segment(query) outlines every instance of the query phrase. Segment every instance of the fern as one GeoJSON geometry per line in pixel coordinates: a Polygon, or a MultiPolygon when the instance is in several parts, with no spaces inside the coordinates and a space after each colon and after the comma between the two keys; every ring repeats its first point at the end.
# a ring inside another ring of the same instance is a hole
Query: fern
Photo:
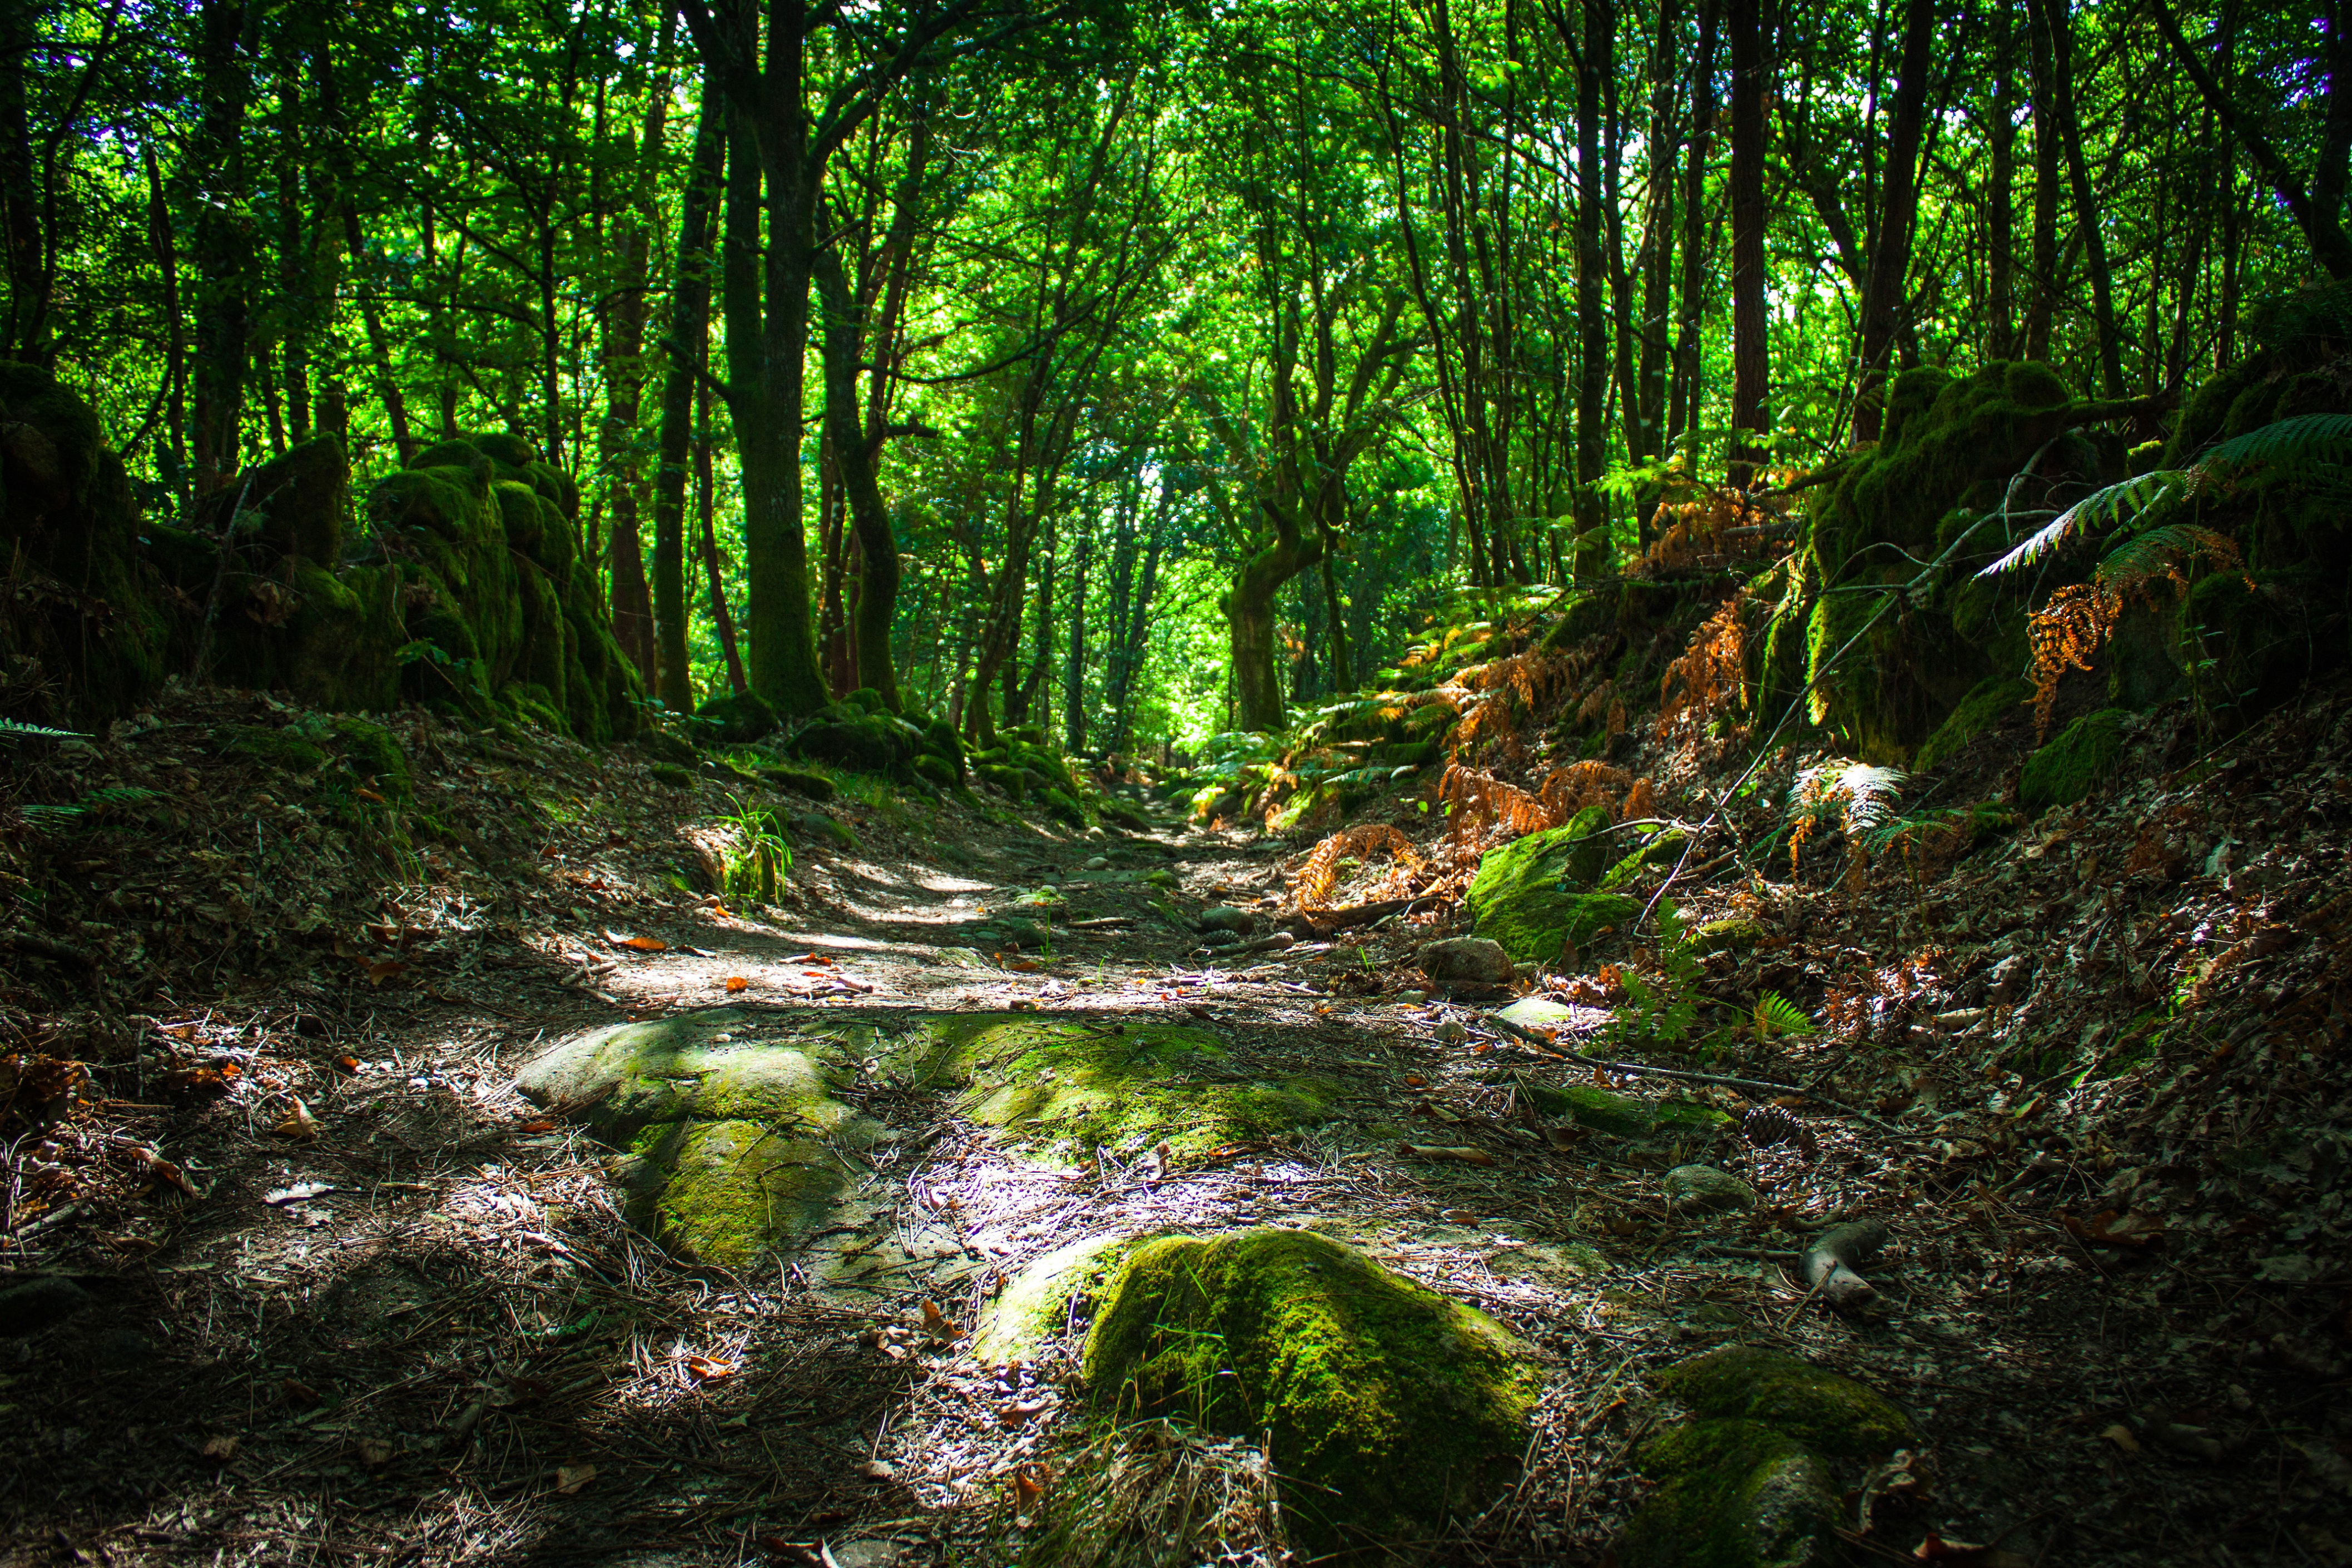
{"type": "Polygon", "coordinates": [[[2235,541],[2212,530],[2190,523],[2169,523],[2152,528],[2127,538],[2101,561],[2094,575],[2118,595],[2127,595],[2160,576],[2185,584],[2182,566],[2201,558],[2219,568],[2240,571],[2242,559],[2235,541]]]}
{"type": "Polygon", "coordinates": [[[87,734],[51,728],[0,717],[0,739],[12,741],[30,737],[58,739],[89,739],[87,734]]]}
{"type": "Polygon", "coordinates": [[[2178,486],[2187,489],[2189,471],[2158,469],[2105,488],[2066,509],[2054,520],[1976,574],[1981,578],[2001,574],[2032,564],[2051,552],[2074,532],[2103,525],[2107,531],[2147,510],[2178,486]]]}
{"type": "Polygon", "coordinates": [[[2193,471],[2210,471],[2216,465],[2250,466],[2333,467],[2352,464],[2352,414],[2310,414],[2276,421],[2223,442],[2209,450],[2195,466],[2193,471]]]}
{"type": "Polygon", "coordinates": [[[1769,1039],[1777,1036],[1806,1036],[1814,1032],[1814,1027],[1809,1016],[1801,1008],[1776,992],[1768,991],[1758,996],[1751,1020],[1759,1039],[1769,1039]]]}

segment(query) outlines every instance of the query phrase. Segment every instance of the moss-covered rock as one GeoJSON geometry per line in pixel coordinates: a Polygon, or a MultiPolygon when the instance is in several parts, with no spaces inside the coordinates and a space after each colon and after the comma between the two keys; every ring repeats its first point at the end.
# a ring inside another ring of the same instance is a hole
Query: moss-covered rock
{"type": "Polygon", "coordinates": [[[1688,837],[1681,828],[1647,829],[1634,848],[1618,859],[1600,879],[1599,885],[1603,891],[1614,891],[1632,882],[1647,868],[1672,865],[1683,853],[1688,837]]]}
{"type": "Polygon", "coordinates": [[[1161,1024],[1127,1025],[1117,1034],[1103,1026],[1040,1019],[1024,1015],[974,1015],[926,1020],[906,1045],[915,1077],[962,1085],[955,1108],[1012,1145],[1079,1152],[1106,1144],[1131,1152],[1167,1141],[1179,1159],[1234,1142],[1278,1137],[1328,1118],[1345,1084],[1314,1076],[1254,1077],[1237,1068],[1224,1045],[1206,1030],[1161,1024]]]}
{"type": "Polygon", "coordinates": [[[414,795],[408,758],[395,735],[385,727],[355,716],[343,715],[331,720],[331,726],[344,762],[355,775],[373,784],[379,792],[394,800],[406,800],[414,795]]]}
{"type": "Polygon", "coordinates": [[[2014,677],[1995,675],[1973,689],[1919,748],[1913,763],[1916,771],[1926,772],[1952,756],[1999,722],[2004,717],[2032,701],[2033,691],[2031,682],[2014,677]]]}
{"type": "Polygon", "coordinates": [[[311,741],[288,731],[258,726],[238,726],[226,731],[216,745],[221,755],[245,760],[276,771],[292,773],[311,773],[323,767],[329,759],[325,749],[311,741]]]}
{"type": "Polygon", "coordinates": [[[1403,1279],[1348,1246],[1307,1231],[1258,1229],[1205,1238],[1167,1237],[1137,1247],[1111,1282],[1108,1303],[1088,1336],[1084,1364],[1096,1408],[1113,1416],[1174,1415],[1215,1432],[1272,1436],[1296,1540],[1313,1555],[1386,1557],[1388,1542],[1429,1540],[1482,1510],[1514,1478],[1534,1387],[1508,1334],[1484,1315],[1403,1279]]]}
{"type": "Polygon", "coordinates": [[[974,1330],[969,1351],[981,1364],[993,1366],[1033,1360],[1047,1343],[1065,1333],[1074,1302],[1098,1298],[1137,1238],[1122,1232],[1107,1232],[1080,1237],[1047,1252],[1020,1269],[983,1310],[974,1330]]]}
{"type": "Polygon", "coordinates": [[[1634,1517],[1618,1548],[1625,1568],[1803,1568],[1830,1562],[1831,1529],[1838,1520],[1837,1493],[1828,1459],[1868,1460],[1915,1439],[1914,1427],[1902,1412],[1868,1386],[1773,1350],[1731,1345],[1680,1363],[1657,1375],[1657,1386],[1691,1409],[1696,1417],[1651,1439],[1635,1456],[1638,1468],[1661,1484],[1634,1517]]]}
{"type": "Polygon", "coordinates": [[[822,1226],[845,1186],[845,1169],[835,1147],[865,1147],[882,1129],[834,1097],[854,1074],[833,1040],[818,1036],[776,1036],[748,1013],[721,1008],[596,1030],[559,1044],[525,1065],[517,1088],[538,1103],[567,1110],[623,1156],[617,1169],[626,1217],[688,1258],[735,1268],[751,1264],[822,1226]]]}
{"type": "Polygon", "coordinates": [[[1624,1568],[1804,1568],[1828,1562],[1832,1529],[1839,1518],[1836,1491],[1828,1470],[1813,1454],[1768,1426],[1748,1421],[1711,1420],[1678,1426],[1647,1443],[1636,1456],[1637,1468],[1660,1484],[1634,1515],[1615,1555],[1624,1568]]]}
{"type": "Polygon", "coordinates": [[[2077,804],[2119,768],[2125,745],[2123,725],[2132,716],[2123,709],[2108,709],[2081,717],[2027,759],[2019,780],[2019,800],[2030,812],[2038,813],[2053,805],[2077,804]]]}
{"type": "Polygon", "coordinates": [[[797,769],[777,764],[762,764],[755,771],[761,781],[775,788],[821,803],[828,803],[838,797],[838,787],[830,777],[803,769],[797,769]]]}
{"type": "Polygon", "coordinates": [[[718,743],[729,745],[744,745],[761,740],[779,727],[775,710],[756,693],[741,692],[713,697],[698,708],[696,717],[710,726],[709,733],[718,743]]]}
{"type": "Polygon", "coordinates": [[[648,773],[656,781],[675,788],[690,788],[694,782],[694,775],[688,769],[670,763],[658,762],[649,765],[648,773]]]}
{"type": "Polygon", "coordinates": [[[1644,1137],[1661,1133],[1706,1133],[1729,1123],[1727,1114],[1695,1101],[1681,1100],[1647,1101],[1583,1084],[1556,1084],[1528,1079],[1521,1083],[1522,1090],[1542,1116],[1572,1119],[1577,1124],[1620,1136],[1644,1137]]]}
{"type": "Polygon", "coordinates": [[[1573,875],[1579,855],[1591,837],[1591,828],[1578,829],[1583,815],[1569,826],[1533,834],[1486,852],[1467,896],[1478,934],[1498,942],[1517,963],[1548,964],[1560,962],[1570,945],[1583,950],[1609,931],[1624,931],[1642,911],[1643,900],[1620,894],[1570,891],[1561,884],[1573,875]]]}
{"type": "Polygon", "coordinates": [[[1746,952],[1759,945],[1766,936],[1765,929],[1758,921],[1733,917],[1706,922],[1692,929],[1688,940],[1692,952],[1701,956],[1726,952],[1746,952]]]}
{"type": "Polygon", "coordinates": [[[1914,1439],[1913,1423],[1899,1408],[1867,1385],[1775,1350],[1745,1345],[1725,1347],[1678,1363],[1657,1375],[1656,1384],[1701,1416],[1733,1417],[1763,1423],[1817,1453],[1838,1458],[1864,1458],[1882,1455],[1914,1439]]]}

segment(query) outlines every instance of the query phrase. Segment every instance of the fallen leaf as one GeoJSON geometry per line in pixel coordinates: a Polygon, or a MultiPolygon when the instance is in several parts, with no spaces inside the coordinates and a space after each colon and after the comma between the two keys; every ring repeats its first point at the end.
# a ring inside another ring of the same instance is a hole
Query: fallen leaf
{"type": "Polygon", "coordinates": [[[660,939],[644,936],[621,937],[608,933],[608,939],[615,945],[623,948],[644,952],[656,952],[667,951],[668,944],[660,939]]]}
{"type": "Polygon", "coordinates": [[[1041,1395],[1010,1403],[1001,1406],[997,1414],[1000,1425],[1009,1428],[1024,1425],[1033,1416],[1046,1409],[1052,1402],[1049,1398],[1041,1395]]]}
{"type": "Polygon", "coordinates": [[[2089,1244],[2145,1249],[2165,1235],[2161,1223],[2153,1217],[2135,1211],[2119,1214],[2113,1210],[2105,1210],[2085,1222],[2069,1214],[2060,1214],[2061,1222],[2070,1234],[2089,1244]]]}
{"type": "Polygon", "coordinates": [[[1031,1464],[1018,1467],[1011,1477],[1017,1506],[1026,1508],[1041,1498],[1045,1489],[1046,1475],[1042,1466],[1031,1464]]]}
{"type": "Polygon", "coordinates": [[[1440,1217],[1452,1223],[1467,1225],[1476,1223],[1477,1216],[1473,1211],[1460,1208],[1453,1208],[1440,1211],[1440,1217]]]}
{"type": "Polygon", "coordinates": [[[1400,1145],[1400,1152],[1407,1156],[1461,1163],[1489,1167],[1497,1164],[1495,1157],[1484,1150],[1469,1146],[1444,1146],[1407,1144],[1400,1145]]]}
{"type": "Polygon", "coordinates": [[[363,1437],[357,1440],[355,1449],[362,1464],[372,1468],[383,1466],[390,1461],[394,1453],[393,1446],[387,1441],[379,1437],[363,1437]]]}
{"type": "Polygon", "coordinates": [[[519,1132],[529,1134],[547,1133],[556,1131],[560,1124],[554,1120],[544,1118],[537,1118],[519,1124],[517,1129],[519,1132]]]}
{"type": "Polygon", "coordinates": [[[201,1457],[223,1463],[232,1460],[236,1455],[241,1440],[238,1436],[223,1435],[208,1437],[200,1449],[201,1457]]]}
{"type": "Polygon", "coordinates": [[[346,1074],[355,1074],[360,1071],[362,1064],[356,1057],[346,1055],[333,1058],[333,1065],[341,1071],[346,1074]]]}
{"type": "Polygon", "coordinates": [[[131,1145],[129,1152],[148,1167],[158,1179],[173,1186],[190,1198],[201,1198],[203,1194],[178,1165],[163,1159],[155,1151],[138,1145],[131,1145]]]}
{"type": "Polygon", "coordinates": [[[305,1408],[314,1407],[320,1403],[322,1397],[317,1390],[296,1379],[289,1377],[281,1379],[281,1386],[289,1403],[305,1408]]]}
{"type": "Polygon", "coordinates": [[[870,1459],[858,1465],[858,1473],[869,1479],[883,1480],[895,1479],[895,1468],[886,1461],[878,1459],[870,1459]]]}
{"type": "Polygon", "coordinates": [[[406,972],[411,966],[404,961],[387,958],[375,961],[366,965],[365,974],[373,985],[380,986],[387,981],[406,972]]]}
{"type": "Polygon", "coordinates": [[[944,1313],[935,1300],[926,1300],[921,1304],[924,1329],[937,1338],[951,1341],[961,1337],[961,1331],[944,1313]]]}
{"type": "Polygon", "coordinates": [[[2099,1434],[2101,1438],[2109,1442],[2125,1454],[2137,1455],[2143,1451],[2136,1436],[2128,1426],[2118,1423],[2111,1425],[2099,1434]]]}
{"type": "Polygon", "coordinates": [[[1043,969],[1044,965],[1036,961],[1024,958],[1011,961],[1003,965],[1007,970],[1017,973],[1034,973],[1043,969]]]}
{"type": "Polygon", "coordinates": [[[320,1135],[320,1124],[299,1098],[289,1096],[290,1110],[273,1130],[278,1135],[303,1141],[314,1140],[320,1135]]]}
{"type": "Polygon", "coordinates": [[[334,1192],[336,1188],[331,1184],[314,1182],[299,1184],[289,1187],[271,1190],[264,1194],[262,1200],[266,1205],[282,1206],[301,1202],[307,1199],[334,1192]]]}
{"type": "Polygon", "coordinates": [[[1406,1086],[1415,1088],[1426,1087],[1428,1080],[1423,1077],[1414,1074],[1405,1074],[1402,1080],[1406,1086]]]}
{"type": "Polygon", "coordinates": [[[683,1359],[682,1363],[689,1374],[698,1381],[717,1381],[732,1375],[737,1369],[735,1363],[712,1359],[694,1354],[688,1354],[683,1359]]]}
{"type": "Polygon", "coordinates": [[[352,794],[355,798],[375,804],[383,804],[386,798],[377,792],[363,786],[354,787],[352,794]]]}
{"type": "Polygon", "coordinates": [[[556,1491],[564,1495],[574,1495],[597,1476],[596,1467],[591,1462],[579,1465],[559,1467],[555,1473],[556,1491]]]}
{"type": "Polygon", "coordinates": [[[730,994],[737,994],[747,990],[751,984],[745,976],[729,976],[724,983],[724,990],[730,994]]]}

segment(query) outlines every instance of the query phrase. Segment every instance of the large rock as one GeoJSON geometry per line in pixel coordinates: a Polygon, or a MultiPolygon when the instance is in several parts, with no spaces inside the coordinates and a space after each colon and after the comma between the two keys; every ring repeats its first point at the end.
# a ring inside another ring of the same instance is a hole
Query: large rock
{"type": "Polygon", "coordinates": [[[569,1112],[625,1157],[617,1168],[625,1216],[688,1258],[736,1268],[751,1264],[825,1224],[845,1186],[845,1169],[835,1146],[869,1147],[884,1129],[834,1098],[853,1073],[835,1042],[822,1037],[777,1037],[750,1013],[720,1008],[595,1030],[558,1044],[525,1065],[516,1087],[534,1101],[569,1112]]]}
{"type": "Polygon", "coordinates": [[[1508,984],[1517,973],[1509,955],[1498,942],[1484,938],[1469,937],[1447,939],[1431,942],[1422,948],[1420,957],[1424,974],[1433,984],[1450,986],[1492,987],[1508,984]]]}
{"type": "Polygon", "coordinates": [[[1913,1426],[1901,1411],[1867,1386],[1776,1351],[1733,1345],[1679,1363],[1656,1377],[1659,1387],[1692,1410],[1695,1418],[1652,1438],[1635,1456],[1638,1468],[1661,1484],[1633,1519],[1617,1552],[1623,1568],[1803,1568],[1832,1561],[1832,1531],[1840,1516],[1834,1460],[1864,1461],[1914,1439],[1913,1426]]]}
{"type": "Polygon", "coordinates": [[[1031,1262],[1009,1281],[982,1312],[972,1336],[971,1352],[981,1364],[992,1366],[1032,1361],[1049,1342],[1065,1333],[1074,1305],[1100,1293],[1137,1238],[1122,1232],[1107,1232],[1081,1237],[1052,1250],[1031,1262]]]}
{"type": "Polygon", "coordinates": [[[1705,1135],[1729,1122],[1729,1116],[1713,1108],[1687,1100],[1646,1100],[1604,1089],[1588,1083],[1553,1084],[1530,1079],[1522,1080],[1521,1089],[1541,1115],[1571,1120],[1581,1126],[1621,1136],[1645,1137],[1659,1133],[1705,1135]]]}
{"type": "Polygon", "coordinates": [[[1279,1137],[1329,1117],[1331,1103],[1347,1090],[1343,1083],[1313,1076],[1253,1077],[1239,1069],[1223,1043],[1203,1028],[1156,1024],[1126,1024],[1118,1034],[1100,1025],[1045,1020],[1022,1014],[931,1017],[908,1037],[916,1076],[962,1084],[955,1109],[1010,1145],[1078,1155],[1102,1146],[1130,1154],[1165,1141],[1179,1160],[1228,1144],[1279,1137]]]}
{"type": "Polygon", "coordinates": [[[2053,805],[2077,804],[2117,770],[2125,746],[2123,726],[2132,716],[2122,709],[2107,709],[2081,717],[2028,758],[2019,777],[2019,801],[2034,814],[2053,805]]]}
{"type": "Polygon", "coordinates": [[[1176,1415],[1213,1431],[1255,1438],[1270,1433],[1295,1542],[1318,1561],[1389,1561],[1389,1542],[1427,1541],[1484,1509],[1512,1481],[1523,1447],[1534,1384],[1507,1332],[1481,1313],[1423,1289],[1343,1244],[1309,1232],[1259,1228],[1206,1238],[1167,1237],[1139,1246],[1121,1267],[1087,1343],[1084,1366],[1097,1409],[1118,1418],[1176,1415]]]}
{"type": "Polygon", "coordinates": [[[1643,911],[1643,900],[1620,894],[1574,891],[1563,883],[1599,873],[1597,866],[1590,866],[1591,831],[1587,813],[1565,827],[1538,832],[1486,852],[1467,896],[1478,934],[1498,942],[1512,959],[1528,964],[1557,964],[1570,948],[1587,949],[1605,933],[1625,931],[1643,911]]]}

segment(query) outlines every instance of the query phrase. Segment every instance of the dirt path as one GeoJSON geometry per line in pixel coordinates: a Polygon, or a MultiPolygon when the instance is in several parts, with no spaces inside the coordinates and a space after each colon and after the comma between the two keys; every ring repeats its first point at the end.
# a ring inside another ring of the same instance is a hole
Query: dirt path
{"type": "MultiPolygon", "coordinates": [[[[881,848],[803,852],[799,909],[755,920],[717,900],[625,899],[626,869],[588,858],[561,873],[600,896],[564,933],[472,968],[515,970],[496,1004],[434,1003],[389,1026],[286,992],[324,1026],[245,1058],[245,1081],[210,1109],[151,1107],[142,1136],[178,1163],[196,1195],[113,1246],[61,1220],[27,1262],[76,1277],[89,1301],[56,1325],[0,1343],[10,1407],[7,1562],[229,1563],[982,1563],[1014,1554],[1078,1428],[1070,1402],[1084,1310],[1024,1367],[993,1370],[971,1352],[968,1331],[1024,1265],[1088,1236],[1312,1225],[1499,1319],[1525,1339],[1544,1381],[1525,1481],[1446,1552],[1492,1562],[1596,1562],[1640,1490],[1626,1457],[1660,1420],[1640,1391],[1643,1373],[1718,1342],[1776,1343],[1875,1384],[1922,1422],[1938,1479],[1885,1505],[1906,1550],[1927,1526],[2040,1562],[2148,1562],[2165,1541],[2210,1535],[2186,1485],[2117,1485],[2118,1454],[2076,1392],[2135,1376],[2135,1352],[2164,1325],[2163,1283],[2024,1239],[1995,1194],[1956,1223],[1879,1133],[1818,1119],[1819,1152],[1604,1134],[1543,1115],[1535,1088],[1573,1082],[1555,1060],[1482,1026],[1475,1009],[1402,1000],[1417,945],[1444,928],[1388,926],[1227,963],[1202,956],[1168,916],[1269,894],[1291,845],[1179,829],[1095,838],[958,816],[906,859],[881,848]],[[888,1131],[855,1160],[839,1217],[768,1274],[682,1267],[620,1220],[605,1148],[513,1093],[515,1070],[545,1045],[594,1026],[720,1005],[779,1026],[869,1031],[876,1051],[843,1098],[888,1131]],[[1287,1135],[1161,1164],[1138,1150],[1097,1160],[1040,1158],[960,1112],[954,1094],[886,1071],[887,1043],[924,1015],[1021,1012],[1103,1025],[1171,1018],[1212,1032],[1237,1079],[1334,1083],[1323,1117],[1287,1135]],[[1829,1315],[1788,1282],[1795,1247],[1827,1223],[1868,1212],[1906,1226],[1883,1326],[1829,1315]],[[1764,1194],[1748,1214],[1675,1212],[1659,1195],[1664,1169],[1696,1158],[1722,1164],[1764,1194]],[[1000,940],[1048,885],[1058,894],[1045,943],[1000,940]],[[281,1136],[287,1093],[299,1094],[316,1138],[281,1136]]],[[[2258,1542],[2216,1562],[2273,1561],[2258,1542]]]]}

